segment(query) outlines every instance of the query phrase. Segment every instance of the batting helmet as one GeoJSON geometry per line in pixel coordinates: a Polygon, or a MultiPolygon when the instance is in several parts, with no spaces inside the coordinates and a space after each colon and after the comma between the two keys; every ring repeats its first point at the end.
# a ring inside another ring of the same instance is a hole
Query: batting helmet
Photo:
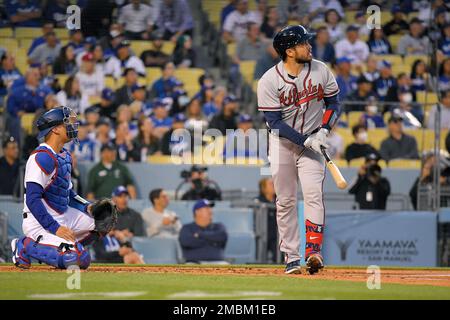
{"type": "Polygon", "coordinates": [[[281,58],[284,60],[286,53],[285,54],[286,49],[292,48],[298,44],[304,43],[311,39],[316,33],[311,33],[306,30],[302,25],[292,25],[284,28],[277,33],[274,38],[273,42],[273,46],[281,58]]]}
{"type": "Polygon", "coordinates": [[[41,115],[37,121],[37,127],[39,131],[38,135],[38,139],[41,139],[48,135],[49,132],[55,127],[59,125],[64,124],[66,128],[68,138],[77,140],[78,128],[79,123],[78,123],[76,114],[68,107],[59,107],[48,111],[41,115]]]}

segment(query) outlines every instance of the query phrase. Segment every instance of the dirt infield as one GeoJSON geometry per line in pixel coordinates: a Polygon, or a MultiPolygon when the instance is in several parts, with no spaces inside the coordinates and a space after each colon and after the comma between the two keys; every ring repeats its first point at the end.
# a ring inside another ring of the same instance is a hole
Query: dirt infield
{"type": "MultiPolygon", "coordinates": [[[[223,275],[246,276],[268,276],[299,277],[312,280],[316,279],[327,280],[366,282],[368,277],[365,268],[336,268],[330,267],[326,268],[318,274],[310,275],[304,272],[300,275],[285,275],[282,267],[264,267],[222,266],[218,267],[208,266],[106,266],[91,266],[86,272],[119,273],[160,273],[207,275],[223,275]]],[[[450,287],[450,269],[413,269],[381,268],[381,281],[384,283],[407,284],[412,285],[428,285],[450,287]]],[[[34,266],[28,270],[23,270],[10,266],[0,266],[0,272],[65,272],[46,266],[34,266]]]]}

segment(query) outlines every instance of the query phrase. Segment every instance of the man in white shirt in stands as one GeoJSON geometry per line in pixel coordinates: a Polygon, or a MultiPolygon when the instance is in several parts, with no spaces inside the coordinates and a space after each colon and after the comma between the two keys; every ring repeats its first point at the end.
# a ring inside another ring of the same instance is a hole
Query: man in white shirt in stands
{"type": "Polygon", "coordinates": [[[117,57],[119,60],[121,64],[122,69],[131,68],[135,69],[137,73],[141,76],[145,77],[146,73],[145,65],[144,64],[141,59],[136,56],[131,54],[130,49],[130,43],[128,40],[124,40],[118,45],[117,50],[117,57]]]}
{"type": "MultiPolygon", "coordinates": [[[[441,129],[450,129],[450,90],[448,90],[441,93],[441,129]]],[[[437,109],[437,105],[433,105],[428,115],[427,128],[432,129],[434,129],[436,124],[436,118],[435,120],[437,109]]]]}
{"type": "Polygon", "coordinates": [[[259,19],[256,13],[248,10],[248,0],[239,0],[236,5],[236,9],[227,16],[224,22],[223,31],[223,38],[227,43],[238,42],[242,40],[246,37],[247,31],[248,23],[252,22],[257,23],[259,19]]]}
{"type": "Polygon", "coordinates": [[[118,22],[124,26],[125,34],[128,39],[135,40],[146,40],[150,39],[150,34],[153,29],[155,21],[154,20],[154,12],[155,8],[144,3],[140,0],[131,0],[129,4],[124,6],[120,10],[118,22]]]}
{"type": "Polygon", "coordinates": [[[335,48],[336,54],[336,58],[346,57],[352,61],[352,64],[363,64],[367,59],[370,53],[368,46],[366,43],[359,39],[359,30],[357,26],[352,25],[347,28],[346,33],[346,38],[341,40],[336,43],[335,48]]]}
{"type": "Polygon", "coordinates": [[[146,224],[147,236],[151,237],[156,235],[161,236],[172,236],[177,237],[182,226],[175,212],[166,209],[169,203],[169,197],[163,189],[158,188],[151,191],[149,197],[153,207],[145,209],[142,213],[142,217],[146,224]]]}
{"type": "Polygon", "coordinates": [[[84,113],[84,110],[89,107],[90,101],[92,99],[100,99],[101,93],[104,87],[104,75],[101,70],[96,68],[95,61],[94,57],[92,53],[88,52],[83,55],[82,60],[81,68],[79,72],[77,72],[76,77],[78,79],[80,87],[80,91],[83,96],[87,96],[87,99],[82,100],[83,103],[80,107],[79,113],[84,113]]]}

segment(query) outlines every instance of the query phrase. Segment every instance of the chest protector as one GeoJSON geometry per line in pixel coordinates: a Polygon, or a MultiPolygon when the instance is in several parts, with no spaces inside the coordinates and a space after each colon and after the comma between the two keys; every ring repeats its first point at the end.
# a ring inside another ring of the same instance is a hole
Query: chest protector
{"type": "Polygon", "coordinates": [[[54,154],[51,150],[43,146],[39,146],[33,153],[37,153],[36,158],[37,163],[46,174],[51,174],[56,169],[55,173],[53,173],[51,182],[44,190],[43,198],[50,207],[62,215],[67,210],[69,202],[70,187],[72,164],[72,160],[69,152],[63,148],[60,154],[54,154]]]}

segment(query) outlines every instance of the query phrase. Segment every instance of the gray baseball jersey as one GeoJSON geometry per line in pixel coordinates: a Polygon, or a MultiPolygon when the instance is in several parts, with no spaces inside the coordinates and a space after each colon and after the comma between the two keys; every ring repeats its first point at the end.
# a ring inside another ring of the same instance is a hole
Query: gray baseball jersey
{"type": "MultiPolygon", "coordinates": [[[[269,138],[269,158],[276,195],[277,215],[277,221],[280,238],[280,250],[286,254],[286,263],[300,259],[300,241],[297,202],[298,183],[300,182],[303,194],[306,231],[306,255],[310,252],[320,252],[325,212],[323,201],[323,183],[325,176],[325,164],[322,155],[296,144],[285,138],[270,133],[269,138]]],[[[332,97],[340,92],[334,76],[329,68],[323,63],[314,59],[309,63],[305,64],[298,76],[294,78],[288,75],[282,61],[267,71],[259,81],[257,90],[258,106],[259,111],[282,111],[282,120],[301,134],[308,134],[321,126],[324,112],[324,97],[332,97]]]]}
{"type": "Polygon", "coordinates": [[[258,82],[257,96],[258,98],[258,109],[261,111],[282,111],[282,119],[301,134],[307,134],[320,126],[322,121],[324,102],[323,98],[333,96],[340,92],[337,83],[333,74],[326,64],[320,61],[313,59],[310,64],[306,64],[298,76],[294,80],[290,77],[285,69],[282,61],[267,71],[258,82]]]}

